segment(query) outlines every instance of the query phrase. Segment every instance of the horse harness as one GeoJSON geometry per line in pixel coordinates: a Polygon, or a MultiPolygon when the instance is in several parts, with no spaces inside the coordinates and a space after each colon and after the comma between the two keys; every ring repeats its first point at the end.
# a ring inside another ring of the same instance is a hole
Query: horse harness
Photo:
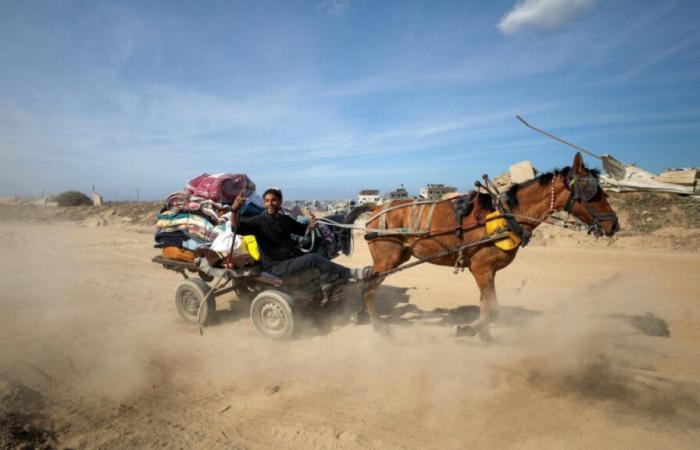
{"type": "MultiPolygon", "coordinates": [[[[394,235],[428,238],[452,232],[461,240],[464,231],[484,226],[489,220],[506,219],[510,228],[474,241],[467,242],[418,260],[375,275],[374,279],[384,278],[389,275],[445,256],[457,255],[454,269],[455,273],[464,269],[463,250],[474,247],[495,242],[508,237],[510,232],[516,232],[521,239],[524,246],[529,238],[529,230],[523,230],[514,218],[499,208],[500,215],[463,226],[461,223],[463,218],[469,215],[478,199],[478,192],[473,191],[466,194],[444,200],[422,201],[398,205],[387,204],[377,213],[368,219],[366,223],[379,219],[379,230],[364,234],[367,241],[383,236],[394,235]],[[456,226],[452,228],[441,230],[430,230],[433,213],[438,202],[452,201],[455,214],[456,226]],[[408,226],[400,229],[389,229],[386,217],[388,212],[395,209],[410,208],[408,214],[408,226]],[[421,224],[426,206],[430,206],[422,228],[421,224]]],[[[407,245],[404,241],[403,245],[407,245]]]]}
{"type": "MultiPolygon", "coordinates": [[[[500,196],[492,195],[499,215],[487,220],[478,220],[474,223],[462,226],[462,218],[469,215],[478,199],[478,192],[473,191],[451,199],[454,208],[456,224],[454,230],[455,235],[461,239],[464,231],[485,225],[488,220],[505,219],[509,228],[487,237],[453,247],[425,258],[373,275],[374,280],[382,279],[389,275],[445,256],[458,254],[455,264],[455,274],[459,269],[463,270],[462,251],[468,248],[491,243],[508,237],[509,232],[515,233],[522,241],[521,245],[525,247],[531,236],[531,231],[522,227],[505,205],[508,203],[500,196]]],[[[448,200],[422,201],[393,206],[391,202],[386,205],[376,214],[367,220],[368,224],[379,217],[379,230],[364,234],[367,241],[385,235],[405,235],[428,238],[451,231],[449,230],[437,230],[431,233],[430,226],[434,210],[437,203],[448,200]],[[388,211],[410,207],[408,226],[397,230],[388,229],[386,217],[388,211]],[[430,205],[424,231],[420,225],[426,205],[430,205]]],[[[567,213],[571,214],[574,202],[579,201],[593,219],[588,228],[588,234],[602,235],[603,231],[600,223],[607,220],[617,222],[618,218],[614,212],[600,213],[594,210],[588,202],[597,195],[600,188],[597,178],[593,175],[580,176],[572,171],[564,180],[564,185],[570,192],[564,208],[567,213]]],[[[555,212],[554,178],[551,189],[550,212],[555,212]]]]}
{"type": "Polygon", "coordinates": [[[476,192],[472,192],[448,199],[442,200],[426,200],[396,205],[391,202],[384,204],[381,210],[369,218],[366,222],[368,224],[378,219],[379,221],[377,230],[365,234],[365,240],[371,240],[381,236],[392,235],[419,237],[425,238],[450,232],[454,232],[461,240],[463,231],[484,225],[483,220],[466,226],[461,225],[462,218],[468,216],[472,210],[478,196],[476,192]],[[435,208],[438,203],[452,201],[455,214],[455,227],[443,230],[431,230],[432,219],[435,208]],[[389,229],[387,221],[387,213],[391,211],[405,208],[409,208],[407,226],[396,229],[389,229]],[[426,207],[428,211],[424,221],[423,217],[426,207]]]}
{"type": "Polygon", "coordinates": [[[378,214],[368,220],[367,223],[371,222],[375,217],[379,216],[379,229],[388,229],[387,222],[387,212],[390,210],[406,207],[410,208],[408,215],[408,226],[401,230],[407,232],[420,233],[422,232],[421,223],[424,211],[426,206],[430,206],[427,216],[425,226],[426,231],[430,229],[433,214],[437,201],[421,201],[395,207],[392,207],[392,202],[387,203],[378,214]]]}

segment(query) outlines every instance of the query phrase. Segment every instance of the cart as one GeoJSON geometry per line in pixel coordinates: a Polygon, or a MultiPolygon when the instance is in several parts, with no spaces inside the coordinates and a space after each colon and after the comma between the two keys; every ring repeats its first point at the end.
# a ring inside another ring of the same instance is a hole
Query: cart
{"type": "Polygon", "coordinates": [[[151,260],[166,269],[174,271],[183,276],[183,280],[175,291],[175,306],[181,317],[188,322],[202,326],[211,323],[214,317],[216,308],[215,298],[233,291],[240,300],[250,301],[250,318],[257,331],[266,337],[278,340],[288,339],[298,331],[302,315],[310,312],[325,311],[336,308],[344,297],[344,283],[339,283],[329,286],[322,286],[319,271],[311,270],[289,278],[282,279],[263,271],[260,265],[242,268],[213,268],[203,264],[168,259],[157,255],[151,260]]]}

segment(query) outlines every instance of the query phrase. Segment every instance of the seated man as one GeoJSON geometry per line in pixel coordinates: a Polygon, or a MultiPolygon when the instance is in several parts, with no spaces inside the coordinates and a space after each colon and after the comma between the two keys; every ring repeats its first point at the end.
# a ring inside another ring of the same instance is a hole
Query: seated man
{"type": "MultiPolygon", "coordinates": [[[[318,270],[327,281],[329,276],[339,280],[360,281],[371,276],[371,268],[357,269],[350,269],[335,263],[315,253],[302,253],[292,238],[291,234],[302,236],[306,233],[307,227],[288,216],[280,213],[282,202],[282,194],[280,190],[272,188],[263,193],[264,212],[256,216],[246,217],[241,217],[238,224],[237,233],[241,235],[255,235],[262,258],[262,264],[263,270],[281,278],[314,268],[318,270]]],[[[232,223],[235,223],[238,211],[246,200],[240,195],[232,204],[232,223]]],[[[312,218],[308,227],[312,232],[316,226],[316,219],[312,218]]]]}

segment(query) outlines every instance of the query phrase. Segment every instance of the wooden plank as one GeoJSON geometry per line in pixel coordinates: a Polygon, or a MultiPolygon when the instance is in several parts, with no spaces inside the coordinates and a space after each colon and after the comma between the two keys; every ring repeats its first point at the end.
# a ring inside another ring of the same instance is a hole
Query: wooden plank
{"type": "Polygon", "coordinates": [[[667,171],[660,174],[658,178],[661,181],[673,183],[678,184],[690,185],[694,185],[699,177],[700,179],[700,171],[693,169],[687,170],[681,170],[667,171]]]}

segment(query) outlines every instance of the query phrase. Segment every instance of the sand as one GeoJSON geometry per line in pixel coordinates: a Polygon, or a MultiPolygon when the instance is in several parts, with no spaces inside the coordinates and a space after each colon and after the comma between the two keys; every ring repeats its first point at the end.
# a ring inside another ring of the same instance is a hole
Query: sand
{"type": "MultiPolygon", "coordinates": [[[[155,253],[151,234],[126,227],[0,223],[0,417],[1,447],[114,448],[381,448],[538,448],[696,448],[700,438],[700,254],[626,249],[595,245],[533,246],[523,249],[511,266],[498,274],[497,285],[502,311],[500,321],[492,328],[495,342],[486,345],[475,338],[454,338],[454,323],[478,303],[478,292],[469,272],[454,275],[449,268],[426,265],[390,277],[380,291],[378,300],[391,325],[391,337],[376,335],[369,326],[345,323],[328,330],[309,329],[295,340],[275,343],[256,334],[245,306],[232,295],[218,299],[217,323],[205,329],[204,337],[177,315],[172,297],[181,277],[150,262],[155,253]],[[657,323],[657,336],[639,323],[657,323]],[[662,336],[665,323],[671,336],[662,336]]],[[[370,263],[366,245],[359,239],[353,256],[338,261],[356,267],[370,263]]]]}

